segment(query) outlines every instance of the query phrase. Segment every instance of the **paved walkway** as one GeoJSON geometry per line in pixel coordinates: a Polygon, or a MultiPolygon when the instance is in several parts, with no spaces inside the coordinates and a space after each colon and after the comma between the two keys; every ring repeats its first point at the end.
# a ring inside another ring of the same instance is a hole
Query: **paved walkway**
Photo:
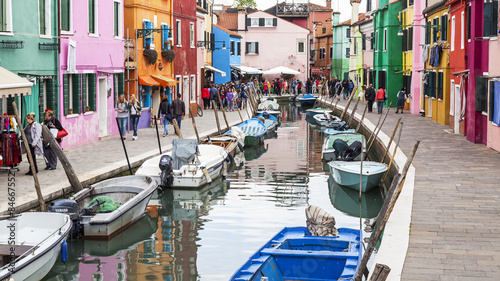
{"type": "MultiPolygon", "coordinates": [[[[128,166],[120,139],[116,136],[104,140],[64,150],[80,181],[86,186],[128,170],[128,166]]],[[[154,128],[139,129],[137,140],[132,141],[132,132],[128,133],[125,143],[132,167],[139,167],[145,159],[159,154],[156,132],[154,128]]],[[[70,185],[63,168],[59,163],[57,169],[53,171],[44,171],[45,164],[42,157],[37,157],[37,163],[40,170],[38,176],[43,195],[46,202],[52,199],[62,196],[62,190],[71,191],[70,185]]],[[[17,211],[24,211],[38,205],[33,177],[24,175],[28,170],[28,161],[23,161],[20,165],[20,171],[15,173],[15,188],[16,192],[15,203],[17,211]]],[[[215,117],[213,110],[205,110],[202,118],[195,118],[200,138],[217,132],[215,117]]],[[[8,208],[7,193],[8,173],[0,170],[0,214],[6,214],[8,208]]],[[[160,127],[160,140],[163,152],[171,148],[172,139],[177,138],[172,125],[168,126],[169,133],[168,137],[162,137],[162,127],[160,127]]],[[[190,119],[185,118],[181,124],[181,131],[184,138],[195,138],[194,130],[190,119]]],[[[225,112],[230,126],[241,122],[238,112],[225,112]]],[[[218,111],[222,131],[227,128],[222,113],[218,111]]],[[[241,113],[244,120],[247,120],[247,113],[243,110],[241,113]]]]}
{"type": "MultiPolygon", "coordinates": [[[[391,135],[400,116],[404,125],[400,147],[408,157],[417,139],[422,140],[413,162],[416,169],[415,182],[411,215],[410,238],[401,280],[500,280],[500,153],[488,148],[481,144],[474,144],[466,140],[463,136],[449,133],[449,127],[441,125],[421,116],[411,115],[407,111],[403,114],[396,114],[392,108],[382,129],[387,136],[391,135]]],[[[375,113],[367,113],[366,117],[373,123],[377,123],[379,115],[375,113]]],[[[362,114],[365,104],[361,101],[358,107],[358,113],[362,114]]],[[[345,100],[338,103],[345,106],[345,100]]]]}

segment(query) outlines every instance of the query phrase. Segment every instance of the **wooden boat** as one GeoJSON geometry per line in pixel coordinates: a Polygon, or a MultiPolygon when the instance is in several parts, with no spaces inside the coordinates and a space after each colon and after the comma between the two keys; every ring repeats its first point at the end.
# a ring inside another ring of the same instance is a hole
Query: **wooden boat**
{"type": "Polygon", "coordinates": [[[299,98],[298,99],[301,105],[301,106],[305,107],[306,106],[314,106],[314,104],[316,101],[316,97],[313,96],[309,94],[307,94],[299,98]]]}
{"type": "Polygon", "coordinates": [[[312,280],[321,281],[326,280],[352,280],[356,274],[362,257],[361,234],[360,230],[344,228],[338,228],[338,237],[312,236],[307,227],[286,227],[271,239],[250,258],[230,279],[234,281],[255,281],[312,280]],[[313,264],[314,269],[310,268],[313,264]]]}
{"type": "Polygon", "coordinates": [[[332,114],[333,111],[331,109],[318,107],[318,108],[307,109],[306,111],[306,115],[313,117],[318,114],[323,114],[327,113],[332,114]]]}
{"type": "MultiPolygon", "coordinates": [[[[334,144],[336,139],[340,139],[344,141],[347,145],[351,145],[355,141],[363,141],[363,147],[365,158],[366,156],[366,139],[363,138],[363,135],[356,133],[343,132],[336,134],[329,135],[325,139],[322,148],[322,160],[327,161],[337,160],[337,156],[338,152],[336,154],[336,149],[334,148],[334,144]]],[[[360,156],[354,159],[354,160],[358,161],[362,158],[360,156]]]]}
{"type": "Polygon", "coordinates": [[[278,111],[279,109],[279,105],[277,100],[273,97],[265,97],[261,99],[260,103],[257,107],[258,110],[261,111],[265,111],[269,110],[278,111]]]}
{"type": "Polygon", "coordinates": [[[23,213],[18,216],[0,221],[0,258],[0,280],[9,280],[9,278],[16,280],[38,281],[48,274],[58,258],[62,245],[66,240],[72,228],[72,222],[69,216],[64,214],[54,213],[28,212],[30,213],[23,213]],[[15,245],[10,244],[11,241],[15,241],[15,245]],[[11,240],[11,236],[16,240],[11,240]]]}
{"type": "Polygon", "coordinates": [[[185,139],[173,139],[173,150],[145,161],[137,171],[136,175],[150,176],[157,181],[159,186],[169,188],[198,188],[210,182],[221,175],[225,176],[224,171],[227,167],[225,160],[227,159],[228,154],[225,148],[220,146],[207,144],[197,144],[197,140],[185,139]]]}
{"type": "MultiPolygon", "coordinates": [[[[360,179],[361,161],[332,161],[328,163],[330,169],[330,173],[335,182],[342,186],[344,186],[358,191],[360,187],[360,179]]],[[[368,191],[379,185],[382,177],[389,167],[384,163],[369,161],[363,161],[362,174],[362,192],[368,191]]]]}
{"type": "Polygon", "coordinates": [[[208,137],[200,142],[202,143],[200,144],[210,145],[214,145],[219,146],[224,148],[229,155],[234,156],[238,147],[239,143],[239,138],[233,135],[217,135],[212,137],[208,137]]]}
{"type": "MultiPolygon", "coordinates": [[[[245,133],[245,139],[244,143],[245,147],[254,146],[263,144],[264,140],[264,136],[267,132],[267,128],[260,120],[256,118],[252,118],[245,121],[237,126],[245,133]]],[[[231,134],[231,130],[225,133],[227,134],[231,134]]]]}
{"type": "Polygon", "coordinates": [[[325,126],[328,122],[335,121],[339,122],[341,121],[339,117],[329,114],[331,113],[326,112],[323,114],[317,114],[313,116],[313,117],[318,125],[323,126],[325,126]]]}
{"type": "Polygon", "coordinates": [[[68,199],[60,199],[52,201],[49,205],[49,211],[53,212],[70,214],[75,223],[74,235],[92,239],[108,239],[114,236],[124,229],[128,227],[143,216],[146,208],[151,197],[158,186],[157,182],[150,177],[146,176],[126,176],[105,180],[92,185],[88,188],[85,188],[68,199]],[[114,205],[118,208],[111,209],[110,205],[114,205]]]}

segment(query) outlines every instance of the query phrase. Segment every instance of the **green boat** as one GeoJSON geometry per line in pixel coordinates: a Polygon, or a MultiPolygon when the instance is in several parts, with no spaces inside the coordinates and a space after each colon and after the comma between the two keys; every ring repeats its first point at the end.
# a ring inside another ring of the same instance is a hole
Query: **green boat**
{"type": "MultiPolygon", "coordinates": [[[[322,159],[325,161],[330,161],[337,160],[337,156],[335,152],[334,144],[335,140],[340,139],[344,141],[349,145],[350,145],[355,141],[363,142],[363,154],[366,158],[366,140],[362,134],[356,133],[350,133],[346,132],[344,133],[332,134],[325,138],[322,149],[322,159]]],[[[362,158],[359,156],[353,160],[358,161],[362,158]]]]}
{"type": "MultiPolygon", "coordinates": [[[[360,173],[361,161],[332,161],[327,164],[330,166],[330,173],[335,182],[340,185],[350,188],[354,190],[359,190],[360,186],[360,173]]],[[[368,191],[379,185],[382,177],[389,167],[384,163],[369,161],[363,161],[361,191],[364,192],[368,191]]]]}

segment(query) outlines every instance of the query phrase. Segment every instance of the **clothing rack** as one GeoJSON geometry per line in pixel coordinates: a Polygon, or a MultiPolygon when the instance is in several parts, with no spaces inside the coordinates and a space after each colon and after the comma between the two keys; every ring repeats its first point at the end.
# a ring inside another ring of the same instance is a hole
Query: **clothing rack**
{"type": "Polygon", "coordinates": [[[2,115],[0,118],[0,154],[2,157],[2,165],[0,165],[0,170],[6,170],[17,169],[19,172],[18,164],[22,161],[20,141],[18,132],[19,126],[14,116],[10,115],[2,115]]]}

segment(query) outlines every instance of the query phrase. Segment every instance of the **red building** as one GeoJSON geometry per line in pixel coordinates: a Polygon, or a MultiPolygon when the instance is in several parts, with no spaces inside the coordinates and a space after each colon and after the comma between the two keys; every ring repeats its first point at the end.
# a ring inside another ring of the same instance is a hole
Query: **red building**
{"type": "Polygon", "coordinates": [[[466,64],[467,36],[466,11],[466,0],[451,0],[446,3],[450,11],[449,21],[450,29],[450,50],[449,54],[450,80],[450,107],[449,126],[455,133],[459,133],[465,136],[465,116],[461,115],[462,110],[465,106],[465,93],[467,89],[467,84],[468,80],[466,77],[468,73],[466,64]]]}
{"type": "Polygon", "coordinates": [[[179,82],[175,90],[175,94],[180,93],[185,104],[190,106],[194,113],[197,109],[196,102],[198,98],[197,84],[199,83],[199,75],[197,75],[197,47],[196,36],[197,32],[196,15],[196,10],[197,0],[173,0],[173,24],[172,29],[174,37],[173,42],[173,49],[175,53],[173,77],[179,82]]]}

